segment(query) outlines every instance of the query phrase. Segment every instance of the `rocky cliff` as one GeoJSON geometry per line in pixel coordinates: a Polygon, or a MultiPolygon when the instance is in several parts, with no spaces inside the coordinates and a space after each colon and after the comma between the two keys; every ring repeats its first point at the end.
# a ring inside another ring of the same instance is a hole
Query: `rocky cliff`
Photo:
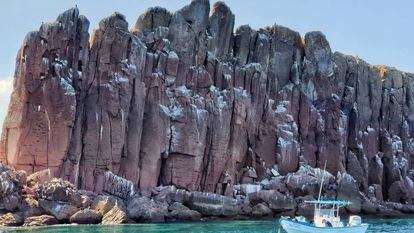
{"type": "Polygon", "coordinates": [[[105,173],[109,171],[130,181],[143,191],[162,185],[171,185],[185,190],[231,194],[236,186],[286,175],[290,177],[306,165],[322,168],[325,163],[329,172],[340,177],[350,176],[364,195],[374,194],[377,199],[411,204],[414,197],[414,131],[414,74],[399,71],[391,67],[373,66],[358,58],[331,51],[328,41],[321,32],[309,32],[303,38],[299,33],[278,25],[256,30],[246,25],[234,29],[234,15],[224,3],[218,2],[210,9],[209,0],[196,0],[174,13],[159,7],[151,8],[137,19],[130,30],[123,14],[115,13],[102,20],[89,37],[89,21],[74,8],[62,13],[55,22],[42,24],[39,30],[28,33],[17,56],[13,91],[1,138],[0,158],[2,162],[31,173],[49,168],[53,176],[65,178],[79,188],[100,192],[104,189],[105,173]]]}

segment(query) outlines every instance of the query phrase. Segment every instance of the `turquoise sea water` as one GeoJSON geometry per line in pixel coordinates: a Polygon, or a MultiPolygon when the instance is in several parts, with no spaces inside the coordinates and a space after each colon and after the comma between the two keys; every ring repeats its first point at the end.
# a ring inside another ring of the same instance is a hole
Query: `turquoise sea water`
{"type": "MultiPolygon", "coordinates": [[[[27,228],[3,229],[4,232],[15,232],[54,233],[159,233],[227,233],[273,233],[277,232],[277,226],[275,221],[222,221],[218,222],[190,223],[149,224],[136,224],[117,226],[86,225],[80,226],[55,226],[47,227],[27,228]]],[[[366,220],[370,225],[368,232],[372,233],[377,232],[414,233],[414,219],[385,219],[383,220],[366,220]]]]}

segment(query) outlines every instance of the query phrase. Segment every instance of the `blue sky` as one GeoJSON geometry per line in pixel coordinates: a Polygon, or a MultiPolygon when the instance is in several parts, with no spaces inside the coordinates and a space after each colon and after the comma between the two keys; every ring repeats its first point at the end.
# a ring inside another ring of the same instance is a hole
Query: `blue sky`
{"type": "MultiPolygon", "coordinates": [[[[412,56],[414,52],[414,32],[413,28],[414,16],[412,12],[414,8],[414,1],[409,0],[284,0],[225,0],[236,16],[236,26],[249,24],[254,28],[264,27],[276,23],[298,31],[303,35],[310,30],[321,30],[327,37],[333,50],[358,56],[372,64],[379,65],[383,64],[396,67],[404,71],[414,72],[414,60],[412,56]]],[[[149,7],[158,5],[174,11],[189,3],[189,1],[167,0],[101,0],[97,1],[87,0],[38,0],[34,1],[20,0],[0,0],[1,5],[0,26],[0,124],[6,111],[11,87],[10,81],[14,71],[15,56],[27,32],[38,29],[42,21],[53,21],[58,14],[71,7],[77,5],[83,15],[87,16],[91,23],[91,29],[96,28],[99,20],[115,11],[122,12],[132,27],[137,17],[149,7]]]]}

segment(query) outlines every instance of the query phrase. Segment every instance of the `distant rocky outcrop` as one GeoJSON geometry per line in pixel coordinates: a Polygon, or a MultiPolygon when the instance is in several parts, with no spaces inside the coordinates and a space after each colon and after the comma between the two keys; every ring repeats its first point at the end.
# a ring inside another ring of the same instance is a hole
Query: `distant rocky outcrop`
{"type": "MultiPolygon", "coordinates": [[[[299,33],[278,25],[256,30],[246,25],[234,29],[234,15],[226,4],[218,1],[210,10],[209,0],[195,0],[175,13],[159,7],[151,8],[139,17],[130,31],[124,16],[117,12],[102,20],[89,37],[89,21],[75,7],[59,15],[55,22],[42,24],[39,30],[28,33],[17,56],[13,91],[0,142],[0,161],[29,174],[46,169],[46,174],[69,181],[72,186],[45,178],[45,187],[40,189],[40,206],[60,221],[69,221],[70,216],[82,207],[58,193],[60,201],[47,192],[56,193],[62,188],[70,190],[83,189],[127,199],[137,195],[136,190],[147,192],[158,186],[171,186],[193,193],[181,201],[198,212],[175,212],[167,216],[198,219],[198,214],[220,216],[252,213],[256,216],[266,216],[271,212],[293,211],[306,207],[295,202],[295,197],[314,198],[319,186],[320,170],[326,162],[328,172],[332,175],[323,195],[351,200],[354,204],[347,211],[373,213],[391,210],[408,213],[414,197],[414,75],[384,66],[372,66],[358,58],[331,51],[328,41],[321,32],[309,32],[303,38],[299,33]],[[234,209],[245,200],[234,198],[240,194],[255,201],[254,206],[246,205],[239,211],[234,209]],[[52,211],[56,204],[67,206],[69,211],[63,217],[52,211]],[[400,206],[384,205],[386,201],[405,204],[400,206]],[[205,195],[193,191],[214,193],[218,196],[205,195]]],[[[13,212],[20,200],[19,185],[22,176],[12,177],[7,173],[1,172],[0,197],[0,208],[13,212]]],[[[127,221],[123,214],[131,210],[111,207],[113,217],[101,213],[106,222],[127,221]]],[[[146,211],[133,213],[132,219],[165,219],[146,211]]],[[[169,210],[155,202],[146,204],[167,214],[169,210]]],[[[130,203],[141,203],[146,198],[140,196],[130,203]]],[[[164,200],[170,197],[161,191],[160,199],[164,200]]]]}

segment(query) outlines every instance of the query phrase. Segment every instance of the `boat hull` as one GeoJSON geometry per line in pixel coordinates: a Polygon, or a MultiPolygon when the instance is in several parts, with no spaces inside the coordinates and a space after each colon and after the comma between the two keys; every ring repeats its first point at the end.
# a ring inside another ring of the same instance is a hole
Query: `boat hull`
{"type": "Polygon", "coordinates": [[[312,225],[304,223],[293,221],[289,219],[280,219],[279,222],[283,229],[288,233],[340,233],[344,232],[349,233],[365,233],[368,227],[368,225],[366,224],[362,224],[357,226],[347,227],[316,227],[312,225]]]}

